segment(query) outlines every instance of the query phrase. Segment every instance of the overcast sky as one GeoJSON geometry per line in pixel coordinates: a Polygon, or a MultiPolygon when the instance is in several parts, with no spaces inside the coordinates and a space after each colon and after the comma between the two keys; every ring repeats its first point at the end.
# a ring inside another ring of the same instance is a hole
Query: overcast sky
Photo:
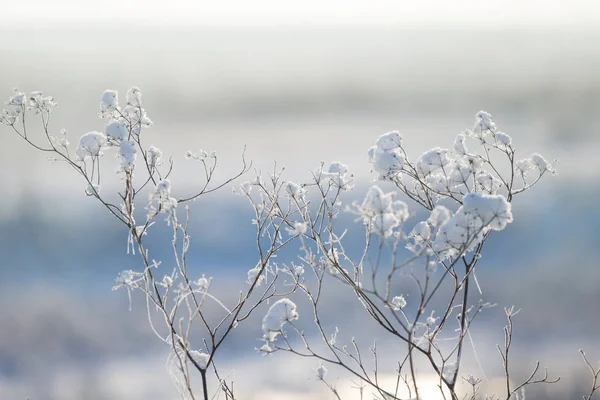
{"type": "Polygon", "coordinates": [[[445,0],[314,0],[293,1],[275,0],[116,0],[0,0],[0,23],[5,26],[26,25],[31,23],[57,25],[87,24],[94,22],[175,27],[183,25],[204,26],[261,26],[284,25],[389,25],[439,27],[500,27],[507,26],[530,27],[591,27],[600,22],[600,2],[593,0],[501,0],[492,1],[472,0],[449,1],[445,0]]]}

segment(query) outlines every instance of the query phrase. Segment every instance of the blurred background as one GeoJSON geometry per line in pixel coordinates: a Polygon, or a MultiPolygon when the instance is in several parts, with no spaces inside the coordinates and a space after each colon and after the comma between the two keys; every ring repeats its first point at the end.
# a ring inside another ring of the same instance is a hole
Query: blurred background
{"type": "MultiPolygon", "coordinates": [[[[492,237],[478,274],[485,300],[499,305],[486,313],[472,333],[483,368],[468,354],[467,371],[484,379],[490,394],[502,369],[495,345],[502,342],[503,306],[519,307],[514,342],[516,371],[524,376],[537,359],[563,381],[539,390],[527,398],[581,398],[591,381],[577,351],[584,347],[593,362],[600,359],[600,294],[599,243],[600,149],[600,7],[594,1],[409,1],[309,0],[301,2],[255,1],[152,1],[0,0],[0,92],[6,100],[15,88],[27,93],[38,89],[55,98],[59,105],[52,114],[51,131],[66,129],[73,145],[81,134],[105,128],[98,116],[100,96],[106,88],[119,90],[122,96],[133,85],[140,87],[153,127],[145,131],[145,144],[158,146],[175,160],[174,193],[192,191],[201,171],[184,159],[185,150],[215,149],[220,157],[219,178],[236,172],[243,149],[258,171],[271,171],[274,162],[286,166],[286,178],[305,181],[320,161],[339,161],[349,165],[357,180],[357,199],[372,180],[366,152],[381,133],[399,129],[413,158],[433,146],[451,147],[454,136],[472,125],[477,110],[490,111],[501,130],[510,134],[521,158],[538,151],[551,161],[558,157],[558,176],[545,179],[533,190],[514,200],[515,223],[492,237]]],[[[111,292],[118,271],[140,268],[136,257],[126,255],[126,231],[85,194],[83,182],[61,163],[52,163],[21,141],[8,127],[0,127],[0,305],[0,399],[70,400],[79,399],[178,399],[165,367],[167,351],[150,332],[142,300],[135,295],[131,313],[126,292],[111,292]]],[[[249,206],[227,188],[194,204],[192,261],[199,275],[212,276],[225,297],[236,293],[256,259],[249,206]]],[[[255,352],[260,334],[260,317],[234,335],[218,361],[235,382],[241,399],[331,399],[314,377],[315,362],[304,363],[283,353],[264,358],[255,352]]],[[[373,339],[375,332],[363,330],[364,310],[358,309],[336,323],[342,331],[373,339]]],[[[343,378],[337,384],[348,400],[357,394],[343,378]]],[[[167,258],[170,250],[157,241],[157,253],[167,258]]]]}

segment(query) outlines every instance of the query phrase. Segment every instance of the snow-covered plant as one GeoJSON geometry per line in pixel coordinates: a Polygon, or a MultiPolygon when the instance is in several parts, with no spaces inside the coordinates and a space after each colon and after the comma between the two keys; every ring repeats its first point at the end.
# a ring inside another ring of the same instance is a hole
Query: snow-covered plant
{"type": "Polygon", "coordinates": [[[118,274],[114,289],[125,288],[131,300],[131,292],[138,291],[144,293],[151,330],[170,348],[169,366],[181,395],[188,398],[209,398],[208,373],[213,372],[218,384],[215,389],[231,397],[233,393],[225,380],[221,378],[215,363],[215,355],[233,329],[248,317],[259,305],[278,295],[271,290],[272,284],[258,290],[272,253],[263,253],[247,286],[241,288],[240,295],[233,304],[226,304],[214,295],[211,289],[212,278],[193,276],[189,273],[187,254],[192,243],[189,231],[190,203],[197,198],[219,190],[249,170],[251,166],[242,153],[242,166],[235,176],[216,183],[215,174],[218,158],[215,152],[200,151],[197,155],[189,151],[186,158],[195,162],[193,168],[199,168],[199,188],[190,194],[183,194],[183,190],[171,184],[170,177],[174,164],[171,159],[164,164],[161,149],[146,145],[143,131],[153,125],[143,106],[141,90],[135,87],[127,91],[123,105],[116,90],[107,90],[101,96],[99,116],[103,119],[104,128],[82,134],[74,149],[70,145],[64,129],[58,136],[53,136],[49,123],[50,116],[56,104],[52,97],[44,97],[41,92],[33,92],[28,96],[16,90],[0,115],[0,122],[9,127],[32,147],[48,155],[51,160],[65,162],[82,178],[82,187],[87,195],[96,199],[109,213],[123,224],[128,236],[128,251],[139,256],[141,263],[140,270],[127,270],[118,274]],[[148,247],[146,238],[163,216],[172,231],[171,244],[173,255],[170,260],[156,260],[153,249],[148,247]],[[30,120],[41,121],[42,138],[31,133],[30,120]],[[113,194],[103,188],[104,182],[119,182],[119,190],[113,194]],[[200,375],[199,395],[194,393],[199,389],[193,384],[195,373],[200,375]]]}
{"type": "MultiPolygon", "coordinates": [[[[343,163],[320,164],[303,183],[285,181],[281,170],[243,182],[234,191],[248,199],[254,212],[258,261],[248,268],[246,282],[235,301],[220,300],[212,291],[212,277],[190,275],[186,256],[192,243],[189,231],[191,201],[220,189],[251,170],[243,155],[239,174],[215,183],[216,152],[187,152],[185,158],[200,166],[202,180],[197,190],[189,195],[171,181],[172,159],[165,163],[160,148],[145,145],[144,130],[153,125],[144,108],[140,89],[133,87],[126,94],[124,103],[120,103],[118,91],[106,90],[101,97],[99,116],[104,120],[104,129],[83,134],[73,149],[64,130],[54,137],[48,120],[56,104],[53,98],[34,91],[29,96],[15,90],[0,115],[0,121],[34,148],[70,166],[82,179],[82,188],[126,228],[129,251],[141,258],[140,270],[125,270],[117,276],[114,289],[125,288],[129,296],[137,290],[144,294],[151,330],[170,348],[169,366],[182,397],[208,400],[221,391],[228,400],[236,397],[232,385],[222,378],[216,365],[216,354],[235,327],[257,310],[262,310],[262,329],[256,328],[262,355],[282,351],[319,360],[314,374],[340,399],[336,385],[325,381],[333,368],[343,369],[361,382],[359,390],[369,387],[382,399],[401,399],[401,385],[407,390],[402,398],[421,399],[418,372],[425,366],[436,374],[443,398],[476,400],[481,379],[468,375],[461,377],[471,388],[469,393],[460,393],[458,387],[465,343],[476,316],[493,305],[475,297],[476,273],[486,241],[513,221],[512,202],[515,196],[533,187],[543,176],[554,172],[554,166],[537,153],[520,160],[510,136],[499,131],[490,114],[479,111],[473,128],[457,135],[451,148],[435,147],[412,161],[405,150],[402,136],[396,131],[381,135],[367,154],[378,182],[368,189],[362,201],[352,201],[354,177],[343,163]],[[338,328],[326,333],[326,325],[336,326],[335,316],[325,322],[323,315],[325,293],[343,288],[350,296],[344,306],[364,308],[367,322],[382,328],[394,344],[392,349],[369,348],[372,357],[368,360],[358,339],[343,339],[338,328]],[[172,259],[158,261],[145,239],[162,217],[171,231],[172,259]],[[379,381],[381,352],[396,357],[397,384],[391,388],[379,381]],[[107,165],[115,171],[120,187],[115,194],[101,188],[104,182],[114,176],[103,171],[107,165]],[[347,248],[346,234],[362,230],[363,246],[347,248]],[[42,127],[42,140],[30,133],[29,119],[38,118],[42,127]],[[301,252],[291,259],[281,249],[297,243],[301,252]],[[317,336],[309,336],[303,328],[313,321],[317,336]],[[217,388],[209,388],[209,371],[216,377],[217,388]],[[414,286],[411,294],[403,290],[409,281],[414,286]],[[201,385],[193,384],[199,374],[201,385]],[[414,215],[424,217],[415,223],[414,215]]],[[[516,385],[510,374],[509,359],[514,308],[506,309],[505,344],[498,347],[505,372],[506,389],[503,398],[524,398],[524,388],[530,384],[555,382],[535,368],[529,378],[516,385]]],[[[589,399],[597,388],[598,372],[590,366],[595,381],[589,399]]]]}
{"type": "MultiPolygon", "coordinates": [[[[433,371],[438,377],[438,385],[444,398],[458,399],[464,397],[457,387],[465,342],[472,323],[480,313],[493,305],[482,300],[481,294],[473,291],[476,271],[487,239],[493,232],[503,230],[513,221],[512,202],[515,196],[531,188],[546,174],[555,172],[553,166],[537,153],[520,161],[510,136],[499,131],[488,113],[481,111],[476,116],[474,128],[457,135],[452,148],[436,147],[425,152],[414,161],[409,158],[401,135],[396,131],[381,135],[367,154],[377,182],[367,190],[363,201],[353,201],[347,192],[353,189],[352,177],[347,166],[335,161],[327,168],[323,163],[304,183],[286,182],[278,171],[265,180],[271,185],[242,183],[240,192],[248,198],[256,211],[258,227],[287,225],[287,236],[281,235],[280,242],[296,241],[302,250],[296,259],[279,259],[280,266],[292,278],[287,282],[308,299],[309,308],[298,307],[301,322],[306,321],[302,330],[288,318],[288,327],[276,323],[276,334],[266,335],[263,350],[270,354],[282,350],[343,369],[368,386],[382,399],[401,399],[401,385],[387,387],[380,383],[380,348],[374,345],[369,349],[374,358],[367,360],[358,340],[354,337],[346,344],[341,343],[336,330],[332,341],[324,330],[325,308],[323,293],[345,286],[356,307],[364,308],[371,322],[381,327],[396,344],[394,348],[382,350],[385,355],[395,354],[397,382],[403,384],[410,398],[421,398],[418,370],[433,371]],[[364,229],[364,245],[359,251],[346,235],[358,229],[364,229]],[[305,327],[309,321],[315,321],[317,334],[309,337],[305,327]],[[398,290],[412,282],[414,289],[411,297],[398,290]],[[363,227],[348,223],[344,215],[352,215],[363,227]],[[411,223],[411,217],[422,214],[426,213],[421,221],[411,223]],[[312,273],[295,274],[298,268],[312,273]]],[[[501,352],[506,371],[506,398],[516,398],[528,384],[555,382],[546,375],[538,376],[537,365],[530,378],[515,387],[507,365],[514,311],[507,312],[510,326],[505,329],[507,346],[501,352]]],[[[317,377],[324,382],[324,370],[319,366],[317,377]]],[[[339,394],[333,385],[325,383],[339,399],[339,394]]],[[[480,383],[471,378],[474,387],[480,383]]]]}

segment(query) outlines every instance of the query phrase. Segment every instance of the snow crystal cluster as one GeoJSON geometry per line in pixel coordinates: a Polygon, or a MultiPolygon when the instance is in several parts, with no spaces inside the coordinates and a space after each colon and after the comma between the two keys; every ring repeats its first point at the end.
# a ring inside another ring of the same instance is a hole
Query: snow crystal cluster
{"type": "Polygon", "coordinates": [[[103,155],[103,150],[107,149],[107,138],[103,133],[94,131],[85,134],[80,137],[78,145],[76,151],[76,153],[80,160],[84,161],[88,158],[95,158],[99,157],[103,155]]]}
{"type": "Polygon", "coordinates": [[[287,232],[292,236],[297,236],[305,234],[308,228],[307,224],[303,222],[294,222],[292,228],[286,228],[287,232]]]}
{"type": "MultiPolygon", "coordinates": [[[[142,108],[141,91],[136,87],[131,87],[126,94],[126,105],[122,109],[119,104],[118,92],[113,90],[107,90],[103,93],[100,104],[100,117],[109,120],[104,132],[106,144],[113,146],[119,146],[119,150],[118,155],[121,162],[120,170],[124,172],[130,172],[134,169],[137,156],[137,148],[139,145],[139,136],[143,127],[148,127],[152,125],[152,121],[147,117],[145,109],[142,108]]],[[[159,150],[153,147],[147,153],[161,154],[159,150]]],[[[150,160],[149,165],[150,168],[157,165],[150,160]]]]}
{"type": "Polygon", "coordinates": [[[408,207],[403,201],[395,200],[396,192],[392,192],[385,194],[378,186],[374,185],[369,190],[362,204],[357,207],[357,212],[363,219],[366,225],[370,227],[371,231],[385,237],[391,236],[396,228],[406,221],[409,217],[408,207]]]}
{"type": "MultiPolygon", "coordinates": [[[[157,148],[152,146],[144,152],[139,138],[142,128],[151,126],[152,122],[148,117],[145,110],[142,106],[142,97],[141,92],[137,87],[133,87],[126,92],[126,104],[121,108],[118,92],[114,90],[107,90],[102,94],[100,104],[100,117],[108,120],[103,132],[93,131],[83,134],[79,139],[74,153],[76,157],[71,161],[81,163],[86,173],[90,172],[90,179],[85,194],[98,196],[100,188],[99,178],[94,179],[94,168],[98,168],[98,160],[108,151],[112,148],[117,148],[116,156],[120,162],[118,171],[131,174],[134,170],[139,152],[141,151],[148,169],[151,174],[161,162],[162,152],[157,148]]],[[[23,137],[27,138],[26,131],[20,132],[17,123],[24,122],[24,114],[28,112],[42,115],[42,122],[47,121],[48,115],[57,104],[51,96],[44,96],[42,92],[38,91],[31,92],[28,96],[16,89],[0,113],[0,123],[11,126],[23,137]]],[[[52,151],[65,158],[69,158],[68,143],[66,136],[66,130],[62,129],[61,136],[56,137],[46,132],[52,151]]],[[[49,129],[44,124],[44,129],[49,129]]]]}
{"type": "Polygon", "coordinates": [[[460,256],[466,251],[471,251],[482,242],[486,234],[491,230],[503,230],[513,219],[510,203],[502,195],[490,195],[479,193],[469,193],[464,197],[462,205],[453,216],[440,225],[435,238],[432,243],[432,247],[441,258],[454,258],[460,256]]]}
{"type": "Polygon", "coordinates": [[[527,159],[518,161],[512,160],[515,151],[512,144],[512,138],[507,134],[499,131],[490,114],[481,110],[476,116],[473,129],[466,131],[456,136],[452,150],[436,147],[425,152],[413,163],[408,161],[398,132],[390,132],[380,136],[375,145],[369,151],[369,160],[380,180],[388,180],[396,183],[400,186],[404,185],[403,178],[410,177],[415,181],[413,191],[416,197],[423,198],[429,197],[434,202],[443,197],[450,197],[460,200],[466,193],[479,191],[492,195],[502,190],[506,193],[512,183],[497,176],[497,171],[487,171],[485,167],[492,167],[488,152],[493,149],[505,154],[511,158],[518,173],[524,178],[529,171],[537,169],[540,174],[546,172],[555,173],[553,166],[537,153],[527,159]],[[466,141],[471,139],[483,147],[485,154],[470,153],[466,141]]]}
{"type": "Polygon", "coordinates": [[[28,111],[32,111],[36,114],[49,114],[53,108],[57,106],[57,104],[52,96],[44,96],[41,91],[37,91],[31,92],[29,96],[15,89],[12,95],[6,103],[6,107],[0,112],[0,123],[5,125],[12,126],[22,121],[23,114],[28,111]]]}
{"type": "Polygon", "coordinates": [[[190,350],[189,353],[190,356],[199,367],[204,370],[207,368],[209,359],[210,359],[210,355],[200,350],[190,350]]]}
{"type": "Polygon", "coordinates": [[[161,165],[162,157],[162,151],[154,146],[150,146],[146,153],[147,161],[150,168],[153,169],[161,165]]]}
{"type": "Polygon", "coordinates": [[[262,326],[263,336],[268,346],[268,342],[273,342],[276,338],[278,334],[282,332],[282,328],[285,323],[298,319],[298,314],[296,310],[296,305],[290,300],[286,298],[283,298],[274,303],[269,309],[262,322],[262,326]]]}
{"type": "MultiPolygon", "coordinates": [[[[117,157],[121,160],[119,170],[123,172],[130,172],[134,169],[138,151],[140,147],[139,137],[142,127],[152,126],[152,121],[147,117],[146,112],[142,107],[141,93],[138,88],[133,87],[126,94],[127,104],[122,109],[119,105],[118,93],[113,90],[106,90],[101,97],[100,108],[100,116],[109,120],[103,132],[93,131],[83,134],[79,139],[75,152],[77,157],[76,161],[83,162],[90,160],[94,163],[111,147],[118,147],[117,157]]],[[[28,97],[16,90],[14,95],[10,97],[6,107],[0,116],[0,122],[9,125],[13,125],[18,122],[21,115],[30,110],[36,113],[49,113],[56,104],[51,96],[44,97],[40,91],[32,92],[28,97]]],[[[148,150],[149,168],[158,165],[162,155],[159,149],[152,147],[148,150]]],[[[61,131],[63,137],[57,138],[50,135],[50,142],[55,147],[67,148],[66,131],[61,131]]],[[[98,193],[99,185],[92,185],[85,191],[89,194],[98,193]]]]}
{"type": "Polygon", "coordinates": [[[266,279],[265,274],[265,269],[261,267],[260,263],[253,268],[247,271],[247,284],[251,285],[255,283],[256,281],[256,286],[260,286],[266,279]]]}
{"type": "Polygon", "coordinates": [[[148,118],[145,110],[142,106],[141,91],[136,87],[131,87],[126,94],[126,103],[125,107],[120,108],[119,101],[118,92],[114,90],[106,90],[101,97],[100,108],[100,114],[101,118],[107,118],[112,122],[119,121],[125,124],[129,133],[136,135],[140,134],[142,127],[147,127],[152,125],[152,121],[148,118]]]}
{"type": "Polygon", "coordinates": [[[149,203],[147,207],[148,214],[147,216],[148,220],[161,213],[165,213],[170,214],[174,212],[178,203],[176,199],[171,196],[171,185],[170,180],[166,179],[158,182],[154,192],[151,193],[149,197],[149,203]]]}
{"type": "Polygon", "coordinates": [[[320,168],[314,171],[313,175],[315,182],[321,186],[327,192],[329,188],[338,189],[344,191],[349,191],[353,189],[353,176],[350,174],[348,166],[339,162],[332,162],[328,168],[324,168],[325,163],[321,163],[320,168]]]}
{"type": "MultiPolygon", "coordinates": [[[[408,236],[410,243],[406,246],[414,251],[428,250],[436,252],[440,259],[457,257],[465,252],[474,250],[482,241],[490,230],[503,230],[513,219],[508,195],[528,188],[526,177],[533,169],[538,171],[538,179],[546,172],[555,173],[553,166],[537,153],[524,160],[515,161],[512,139],[507,133],[499,132],[496,124],[489,113],[481,111],[476,114],[474,127],[456,136],[452,149],[436,147],[425,152],[414,162],[409,161],[403,148],[401,135],[395,131],[381,135],[368,153],[369,161],[380,180],[391,181],[406,194],[431,211],[429,218],[416,224],[408,236]],[[496,150],[505,155],[514,171],[522,177],[522,187],[517,189],[513,180],[504,178],[492,164],[489,154],[490,150],[496,150]],[[447,208],[437,203],[442,200],[452,200],[460,206],[454,214],[447,208]],[[472,140],[483,148],[482,154],[469,151],[466,140],[472,140]]],[[[384,194],[380,187],[374,186],[368,192],[362,205],[357,207],[359,213],[374,232],[384,237],[391,237],[409,216],[406,205],[400,201],[394,201],[395,192],[384,194]]]]}
{"type": "Polygon", "coordinates": [[[369,158],[369,162],[373,164],[374,170],[378,173],[381,180],[389,179],[402,169],[404,162],[404,157],[402,149],[401,136],[397,131],[393,131],[380,136],[375,145],[370,149],[368,154],[369,158]]]}
{"type": "Polygon", "coordinates": [[[115,284],[111,290],[117,290],[122,287],[132,288],[136,288],[139,282],[142,278],[142,274],[138,272],[131,270],[125,270],[120,272],[115,280],[115,284]]]}
{"type": "Polygon", "coordinates": [[[397,311],[403,308],[407,305],[407,303],[405,299],[402,295],[393,297],[391,302],[391,306],[393,310],[397,311]]]}
{"type": "Polygon", "coordinates": [[[202,293],[206,293],[208,290],[211,283],[212,278],[208,279],[206,278],[204,274],[203,273],[202,277],[192,282],[197,288],[198,292],[202,293]]]}
{"type": "Polygon", "coordinates": [[[326,367],[322,364],[316,369],[315,373],[318,379],[320,380],[324,380],[326,376],[328,371],[326,367]]]}
{"type": "Polygon", "coordinates": [[[121,167],[122,171],[128,172],[132,171],[135,165],[137,149],[136,148],[136,142],[130,139],[128,140],[124,139],[120,141],[119,154],[121,163],[121,167]]]}
{"type": "Polygon", "coordinates": [[[305,197],[306,191],[302,186],[297,184],[293,182],[287,182],[285,186],[285,190],[288,195],[289,195],[292,200],[298,201],[302,203],[305,201],[305,197]]]}

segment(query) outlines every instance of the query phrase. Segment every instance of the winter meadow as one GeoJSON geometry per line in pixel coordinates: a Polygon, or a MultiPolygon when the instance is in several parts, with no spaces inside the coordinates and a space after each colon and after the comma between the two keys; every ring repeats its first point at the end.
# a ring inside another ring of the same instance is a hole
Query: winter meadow
{"type": "Polygon", "coordinates": [[[64,400],[79,399],[282,399],[399,399],[600,399],[600,342],[597,199],[600,194],[598,119],[600,96],[598,32],[548,19],[534,29],[521,24],[515,13],[515,24],[382,27],[377,24],[307,25],[164,26],[154,22],[108,29],[98,26],[44,24],[33,29],[13,24],[3,28],[0,45],[5,63],[1,64],[0,159],[2,168],[0,297],[5,305],[0,312],[0,399],[64,400]]]}

